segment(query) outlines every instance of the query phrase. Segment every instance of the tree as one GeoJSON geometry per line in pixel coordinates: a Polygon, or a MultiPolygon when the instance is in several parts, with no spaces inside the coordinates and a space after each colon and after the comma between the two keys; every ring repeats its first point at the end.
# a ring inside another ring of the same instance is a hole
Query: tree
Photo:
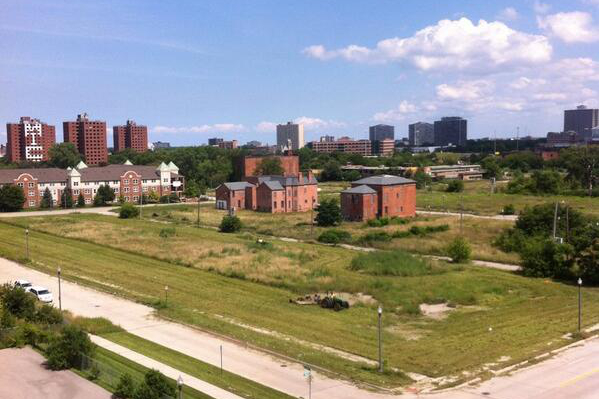
{"type": "Polygon", "coordinates": [[[47,209],[53,207],[53,198],[51,193],[48,187],[46,187],[43,193],[43,196],[40,204],[41,208],[47,209]]]}
{"type": "MultiPolygon", "coordinates": [[[[155,190],[150,190],[147,201],[149,203],[158,203],[160,199],[159,195],[158,194],[155,190]]],[[[119,196],[119,201],[121,204],[124,200],[124,197],[122,202],[120,197],[119,196]]]]}
{"type": "Polygon", "coordinates": [[[561,244],[556,242],[551,238],[535,237],[524,242],[520,251],[520,255],[522,259],[522,268],[524,275],[534,277],[571,278],[571,272],[573,249],[569,244],[561,244]]]}
{"type": "Polygon", "coordinates": [[[129,203],[125,203],[121,205],[119,212],[119,218],[123,219],[134,218],[138,216],[139,212],[138,208],[129,203]]]}
{"type": "Polygon", "coordinates": [[[231,233],[235,232],[240,231],[242,227],[242,223],[240,219],[236,216],[233,216],[225,215],[222,220],[220,225],[219,228],[220,231],[226,233],[231,233]]]}
{"type": "Polygon", "coordinates": [[[65,169],[68,167],[73,167],[77,165],[82,159],[76,147],[73,143],[66,142],[62,143],[56,144],[49,149],[49,165],[58,168],[65,169]]]}
{"type": "Polygon", "coordinates": [[[451,180],[448,185],[446,189],[446,192],[456,192],[454,193],[462,192],[464,189],[464,182],[461,180],[455,179],[457,180],[451,180]]]}
{"type": "Polygon", "coordinates": [[[49,345],[46,352],[47,353],[48,365],[52,370],[60,370],[79,366],[82,356],[89,356],[94,352],[94,347],[87,333],[76,326],[71,324],[63,327],[60,335],[52,340],[49,345]]]}
{"type": "Polygon", "coordinates": [[[432,179],[430,175],[429,175],[420,168],[413,174],[412,179],[416,181],[416,185],[417,189],[422,189],[426,187],[426,185],[431,183],[432,179]]]}
{"type": "Polygon", "coordinates": [[[257,175],[261,176],[272,175],[284,175],[284,170],[281,163],[281,159],[274,157],[265,157],[260,163],[256,170],[257,175]]]}
{"type": "Polygon", "coordinates": [[[135,388],[135,383],[133,379],[130,374],[124,373],[120,378],[114,393],[114,397],[121,399],[133,399],[136,389],[135,388]]]}
{"type": "Polygon", "coordinates": [[[22,189],[15,185],[10,184],[0,187],[0,212],[13,212],[21,210],[26,199],[22,189]]]}
{"type": "Polygon", "coordinates": [[[318,226],[333,226],[341,223],[342,218],[341,211],[337,198],[323,199],[316,208],[317,213],[316,220],[318,226]]]}
{"type": "Polygon", "coordinates": [[[334,160],[330,160],[324,167],[320,175],[321,181],[339,181],[343,180],[343,174],[339,162],[334,160]]]}
{"type": "Polygon", "coordinates": [[[176,390],[174,385],[170,383],[167,379],[163,374],[156,370],[149,370],[145,375],[144,379],[144,383],[151,389],[151,391],[159,395],[159,397],[174,397],[176,394],[176,390]]]}
{"type": "Polygon", "coordinates": [[[77,201],[77,206],[78,208],[82,208],[85,207],[86,203],[85,204],[85,199],[82,193],[81,192],[78,196],[77,201]]]}
{"type": "Polygon", "coordinates": [[[577,260],[578,270],[579,276],[587,283],[596,285],[599,284],[599,239],[596,239],[588,248],[581,252],[577,260]]]}
{"type": "Polygon", "coordinates": [[[494,156],[489,156],[484,158],[480,163],[485,172],[485,177],[490,178],[496,178],[501,177],[501,168],[497,161],[497,158],[494,156]]]}
{"type": "Polygon", "coordinates": [[[569,148],[560,152],[560,160],[557,162],[568,171],[568,179],[578,181],[583,185],[587,187],[589,196],[592,196],[593,192],[593,187],[595,183],[599,178],[599,146],[592,146],[588,145],[584,147],[569,148]]]}
{"type": "Polygon", "coordinates": [[[471,250],[470,246],[466,240],[462,237],[457,237],[447,246],[446,251],[448,255],[451,259],[453,263],[462,263],[467,262],[470,258],[471,254],[471,250]]]}
{"type": "Polygon", "coordinates": [[[73,202],[73,198],[72,189],[67,187],[62,193],[61,196],[60,202],[60,206],[64,208],[72,208],[74,204],[73,202]]]}
{"type": "Polygon", "coordinates": [[[94,199],[94,206],[104,206],[108,203],[114,201],[115,197],[115,193],[113,189],[106,185],[101,185],[98,189],[96,195],[94,199]]]}
{"type": "Polygon", "coordinates": [[[8,284],[4,284],[0,289],[0,298],[4,311],[8,312],[18,318],[29,320],[33,319],[35,311],[35,302],[34,297],[21,288],[12,286],[8,284]]]}
{"type": "Polygon", "coordinates": [[[186,186],[184,191],[184,195],[189,198],[196,197],[200,196],[199,185],[194,181],[187,181],[186,186]]]}

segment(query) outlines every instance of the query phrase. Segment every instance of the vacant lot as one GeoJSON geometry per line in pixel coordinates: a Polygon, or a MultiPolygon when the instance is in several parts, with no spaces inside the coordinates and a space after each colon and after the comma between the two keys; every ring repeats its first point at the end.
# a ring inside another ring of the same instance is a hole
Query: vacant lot
{"type": "MultiPolygon", "coordinates": [[[[118,219],[106,216],[73,215],[19,219],[19,223],[30,225],[31,266],[52,274],[60,265],[66,278],[156,306],[159,314],[232,336],[362,380],[388,385],[402,384],[407,380],[400,372],[376,373],[373,366],[350,359],[344,352],[370,359],[377,359],[376,330],[376,307],[380,302],[384,309],[385,360],[388,366],[404,371],[438,377],[479,370],[484,364],[498,362],[497,368],[567,342],[562,336],[576,327],[576,287],[545,280],[524,278],[510,273],[467,266],[457,267],[441,263],[418,265],[410,273],[374,267],[349,269],[357,253],[343,249],[293,243],[276,243],[264,248],[254,246],[255,240],[247,235],[225,235],[210,229],[176,226],[176,240],[160,237],[162,223],[118,219]],[[290,304],[289,299],[298,295],[326,290],[370,294],[375,298],[338,313],[314,307],[290,304]],[[279,270],[281,279],[258,279],[256,283],[242,273],[234,272],[247,267],[242,260],[227,262],[239,255],[221,251],[216,259],[232,269],[228,276],[206,266],[213,258],[200,250],[214,245],[231,246],[247,252],[246,258],[263,254],[265,261],[255,264],[257,270],[279,270]],[[293,260],[289,277],[275,265],[285,251],[297,253],[315,253],[316,258],[293,260]],[[324,355],[314,344],[337,349],[342,353],[324,355]],[[169,285],[168,307],[163,302],[165,285],[169,285]],[[423,304],[446,304],[435,311],[435,307],[419,308],[423,304]],[[134,250],[125,251],[128,242],[133,243],[134,250]]],[[[0,256],[22,260],[24,253],[24,227],[0,223],[0,256]]],[[[584,289],[585,326],[599,321],[599,292],[595,289],[584,289]]]]}

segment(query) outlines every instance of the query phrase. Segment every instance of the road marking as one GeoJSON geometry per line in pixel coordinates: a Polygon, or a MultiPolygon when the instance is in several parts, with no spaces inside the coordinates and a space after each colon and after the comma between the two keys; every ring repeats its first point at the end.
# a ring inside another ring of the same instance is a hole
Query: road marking
{"type": "Polygon", "coordinates": [[[566,381],[560,384],[560,388],[563,388],[574,384],[593,375],[594,374],[599,373],[599,368],[595,368],[595,369],[580,375],[576,377],[566,381]]]}

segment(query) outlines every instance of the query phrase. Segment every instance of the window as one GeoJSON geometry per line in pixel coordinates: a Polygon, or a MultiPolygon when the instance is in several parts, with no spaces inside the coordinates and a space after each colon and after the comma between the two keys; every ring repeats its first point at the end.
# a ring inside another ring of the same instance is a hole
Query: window
{"type": "Polygon", "coordinates": [[[73,194],[75,195],[79,195],[79,190],[73,190],[73,194]]]}
{"type": "Polygon", "coordinates": [[[136,202],[140,199],[139,198],[138,196],[133,196],[133,198],[132,198],[134,202],[136,202]]]}
{"type": "Polygon", "coordinates": [[[119,193],[119,188],[117,187],[113,189],[115,193],[119,193]]]}
{"type": "Polygon", "coordinates": [[[28,194],[31,198],[32,197],[35,196],[35,192],[34,190],[30,190],[28,194]]]}
{"type": "Polygon", "coordinates": [[[79,184],[79,182],[73,182],[73,186],[78,186],[79,184]]]}
{"type": "Polygon", "coordinates": [[[148,191],[148,187],[143,187],[143,192],[147,192],[148,191]]]}
{"type": "Polygon", "coordinates": [[[18,187],[23,188],[24,186],[24,184],[20,182],[21,183],[17,183],[18,187]]]}
{"type": "Polygon", "coordinates": [[[34,201],[29,201],[29,205],[30,207],[34,207],[36,206],[36,202],[34,201]]]}
{"type": "Polygon", "coordinates": [[[125,193],[129,193],[130,192],[130,188],[128,187],[124,187],[124,191],[125,193]]]}
{"type": "Polygon", "coordinates": [[[132,180],[133,184],[137,185],[139,182],[137,179],[134,179],[132,180]]]}
{"type": "Polygon", "coordinates": [[[128,202],[129,202],[130,197],[129,196],[125,196],[125,201],[128,202]]]}
{"type": "Polygon", "coordinates": [[[86,204],[90,204],[91,203],[91,199],[87,198],[86,197],[85,202],[86,204]]]}
{"type": "Polygon", "coordinates": [[[139,190],[137,186],[133,187],[133,192],[137,193],[139,190]]]}
{"type": "Polygon", "coordinates": [[[163,181],[164,183],[168,183],[169,181],[169,179],[168,178],[164,178],[163,181]]]}
{"type": "Polygon", "coordinates": [[[129,184],[129,180],[128,179],[124,179],[123,184],[129,184]]]}
{"type": "Polygon", "coordinates": [[[238,208],[241,208],[241,200],[238,200],[238,208]]]}
{"type": "Polygon", "coordinates": [[[29,184],[28,182],[28,187],[31,188],[35,187],[34,186],[34,183],[30,182],[29,184]]]}
{"type": "Polygon", "coordinates": [[[84,194],[90,194],[91,192],[91,190],[89,189],[84,189],[84,194]]]}
{"type": "Polygon", "coordinates": [[[281,201],[281,208],[284,208],[284,201],[281,201]]]}

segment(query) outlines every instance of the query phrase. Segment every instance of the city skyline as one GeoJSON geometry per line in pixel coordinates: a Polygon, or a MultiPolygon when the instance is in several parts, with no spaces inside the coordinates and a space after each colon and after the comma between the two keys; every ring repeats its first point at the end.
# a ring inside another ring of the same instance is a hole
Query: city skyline
{"type": "Polygon", "coordinates": [[[0,100],[0,142],[6,142],[5,123],[29,115],[57,127],[71,115],[86,112],[112,126],[132,118],[149,127],[149,141],[167,141],[175,145],[205,144],[210,137],[276,143],[276,125],[290,121],[305,124],[306,143],[326,134],[367,138],[369,126],[381,123],[396,126],[396,139],[408,136],[408,125],[419,121],[432,122],[444,116],[461,116],[469,120],[469,137],[513,137],[518,127],[521,135],[544,136],[547,132],[561,130],[563,111],[581,104],[598,107],[599,63],[586,55],[594,52],[599,35],[593,25],[598,9],[591,1],[555,2],[499,2],[473,5],[464,0],[438,6],[431,1],[411,2],[380,1],[375,8],[366,2],[287,2],[258,1],[251,6],[225,2],[214,4],[182,2],[176,6],[154,2],[131,1],[72,5],[65,1],[45,2],[31,0],[9,1],[0,20],[1,39],[5,53],[0,65],[4,94],[0,100]],[[455,9],[467,9],[468,13],[456,13],[455,9]]]}

